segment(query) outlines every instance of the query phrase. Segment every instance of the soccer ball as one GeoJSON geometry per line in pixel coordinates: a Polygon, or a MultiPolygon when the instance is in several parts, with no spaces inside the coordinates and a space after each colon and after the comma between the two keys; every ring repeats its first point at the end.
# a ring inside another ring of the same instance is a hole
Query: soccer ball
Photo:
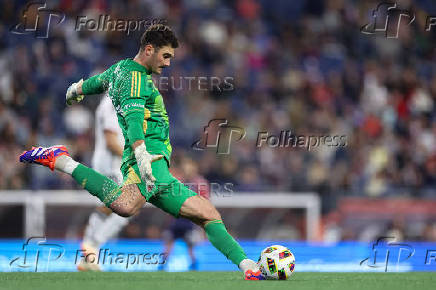
{"type": "Polygon", "coordinates": [[[264,249],[261,253],[258,261],[258,265],[262,273],[266,279],[285,280],[290,278],[295,268],[295,258],[291,251],[287,248],[283,246],[279,245],[274,245],[264,249]]]}

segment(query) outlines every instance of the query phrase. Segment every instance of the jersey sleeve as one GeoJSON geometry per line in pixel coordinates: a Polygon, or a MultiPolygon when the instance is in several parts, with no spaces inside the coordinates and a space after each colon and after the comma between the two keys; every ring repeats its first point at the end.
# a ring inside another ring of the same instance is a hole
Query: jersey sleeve
{"type": "Polygon", "coordinates": [[[112,76],[113,72],[114,66],[111,66],[110,68],[106,70],[102,73],[91,77],[84,81],[82,85],[82,90],[83,94],[87,95],[100,94],[104,92],[108,89],[109,85],[110,77],[112,76]]]}
{"type": "Polygon", "coordinates": [[[121,88],[122,95],[120,99],[122,114],[127,124],[127,133],[130,143],[133,143],[138,140],[144,140],[145,136],[143,127],[146,101],[151,95],[147,85],[147,75],[138,71],[132,71],[127,75],[125,75],[122,81],[121,88]]]}

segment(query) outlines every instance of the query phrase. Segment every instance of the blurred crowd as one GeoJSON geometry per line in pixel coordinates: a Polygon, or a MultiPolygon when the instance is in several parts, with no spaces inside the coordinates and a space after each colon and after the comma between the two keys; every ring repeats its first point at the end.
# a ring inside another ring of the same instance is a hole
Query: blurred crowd
{"type": "Polygon", "coordinates": [[[233,191],[280,191],[317,192],[322,196],[324,212],[334,208],[337,198],[343,196],[366,196],[373,197],[396,196],[436,198],[436,64],[435,33],[425,31],[425,15],[432,12],[428,1],[399,1],[416,12],[417,19],[411,26],[401,25],[398,39],[388,39],[381,35],[361,34],[360,28],[371,21],[371,12],[377,7],[378,1],[312,0],[275,1],[259,0],[143,0],[139,1],[81,0],[47,1],[47,6],[65,14],[65,20],[57,25],[50,25],[49,38],[35,38],[33,34],[22,35],[10,33],[10,28],[17,24],[26,1],[1,1],[0,24],[0,189],[57,189],[78,188],[69,177],[59,174],[53,174],[44,168],[24,166],[17,162],[20,152],[32,145],[66,144],[77,161],[90,165],[94,140],[94,110],[101,97],[90,97],[80,104],[66,108],[64,100],[66,89],[73,82],[93,75],[123,58],[135,56],[142,31],[129,32],[75,31],[76,17],[85,15],[97,19],[99,15],[109,15],[113,19],[163,19],[175,30],[181,44],[171,65],[162,76],[172,78],[167,87],[161,90],[170,119],[170,132],[175,158],[188,156],[197,162],[201,174],[211,182],[233,184],[233,191]],[[192,144],[200,138],[210,119],[228,119],[229,124],[244,128],[247,136],[239,142],[232,142],[230,155],[218,155],[212,150],[193,150],[192,144]],[[256,146],[258,131],[278,135],[283,130],[291,130],[292,134],[307,136],[346,136],[346,146],[329,146],[321,144],[315,148],[256,146]],[[185,77],[213,77],[231,82],[231,90],[224,87],[225,83],[205,89],[186,86],[185,77]]]}

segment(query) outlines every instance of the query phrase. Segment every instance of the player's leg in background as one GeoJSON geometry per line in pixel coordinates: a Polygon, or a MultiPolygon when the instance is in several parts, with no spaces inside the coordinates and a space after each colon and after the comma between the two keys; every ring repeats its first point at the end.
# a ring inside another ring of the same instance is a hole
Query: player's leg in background
{"type": "Polygon", "coordinates": [[[97,262],[98,260],[98,254],[101,247],[104,244],[109,240],[115,238],[128,223],[130,219],[122,217],[114,213],[108,208],[104,206],[100,206],[93,211],[90,216],[84,233],[84,237],[80,248],[85,252],[85,257],[92,253],[95,258],[92,262],[84,258],[78,265],[78,270],[83,271],[101,271],[101,269],[97,262]]]}
{"type": "Polygon", "coordinates": [[[222,253],[245,273],[249,271],[259,272],[257,264],[248,258],[240,245],[228,232],[222,221],[221,216],[217,210],[209,200],[203,197],[197,195],[188,198],[183,204],[179,213],[181,217],[184,217],[189,219],[200,226],[205,230],[207,237],[214,247],[218,249],[222,253]]]}
{"type": "Polygon", "coordinates": [[[185,234],[184,240],[188,248],[188,253],[190,257],[191,261],[190,265],[189,270],[194,271],[195,271],[198,269],[197,265],[198,267],[197,261],[194,250],[195,242],[193,239],[192,235],[194,230],[191,230],[185,234]]]}
{"type": "Polygon", "coordinates": [[[83,243],[97,249],[103,244],[109,240],[117,236],[121,231],[129,222],[129,218],[125,218],[118,215],[114,213],[106,207],[102,206],[98,207],[91,213],[87,227],[86,227],[84,236],[83,243]]]}
{"type": "MultiPolygon", "coordinates": [[[[193,232],[194,226],[192,222],[186,219],[180,218],[178,219],[174,219],[169,226],[163,233],[162,237],[164,241],[164,249],[165,261],[169,262],[168,261],[171,254],[173,250],[176,239],[183,239],[187,246],[190,259],[190,263],[189,270],[196,270],[196,261],[195,256],[193,250],[194,238],[193,232]]],[[[160,264],[158,270],[164,270],[166,262],[165,264],[160,264]]]]}
{"type": "Polygon", "coordinates": [[[165,258],[164,259],[165,263],[163,263],[159,264],[158,269],[159,271],[163,271],[165,267],[165,266],[168,262],[168,259],[171,254],[172,251],[174,246],[175,239],[170,229],[166,229],[163,234],[164,246],[164,254],[165,258]]]}

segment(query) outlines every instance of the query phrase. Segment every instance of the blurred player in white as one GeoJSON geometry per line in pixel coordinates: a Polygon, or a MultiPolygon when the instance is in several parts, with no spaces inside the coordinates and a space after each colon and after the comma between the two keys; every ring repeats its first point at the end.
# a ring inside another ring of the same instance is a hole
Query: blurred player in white
{"type": "MultiPolygon", "coordinates": [[[[109,97],[104,96],[96,110],[95,123],[95,148],[92,161],[92,167],[96,170],[110,178],[118,184],[122,184],[122,174],[120,170],[122,153],[123,153],[124,139],[120,128],[118,122],[115,110],[109,97]]],[[[98,254],[100,246],[112,238],[116,237],[123,228],[127,224],[129,219],[125,218],[113,213],[113,211],[103,205],[96,208],[89,218],[88,224],[85,230],[84,237],[81,247],[86,254],[93,253],[98,254]]],[[[84,259],[77,265],[78,271],[101,271],[99,265],[95,261],[84,259]]],[[[89,257],[98,257],[92,255],[89,257]]]]}

